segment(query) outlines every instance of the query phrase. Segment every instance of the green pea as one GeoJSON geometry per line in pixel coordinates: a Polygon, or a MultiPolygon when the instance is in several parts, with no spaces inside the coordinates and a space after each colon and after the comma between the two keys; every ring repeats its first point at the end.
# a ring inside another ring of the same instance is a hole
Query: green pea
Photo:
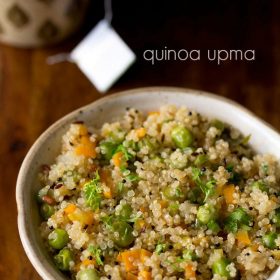
{"type": "Polygon", "coordinates": [[[74,261],[74,257],[73,254],[70,249],[66,248],[65,248],[61,250],[60,251],[54,258],[55,263],[58,268],[62,271],[69,271],[70,267],[70,263],[74,261]]]}
{"type": "Polygon", "coordinates": [[[275,240],[278,238],[278,234],[274,232],[272,232],[265,234],[262,238],[262,242],[264,246],[270,249],[276,249],[277,247],[275,240]]]}
{"type": "Polygon", "coordinates": [[[185,193],[181,187],[172,188],[174,187],[168,186],[164,188],[162,192],[164,197],[167,199],[172,200],[184,201],[186,197],[186,191],[185,193]]]}
{"type": "Polygon", "coordinates": [[[216,274],[221,276],[224,277],[230,278],[230,274],[228,270],[226,269],[227,267],[230,263],[227,259],[223,257],[223,258],[220,259],[213,263],[212,268],[213,275],[214,274],[216,274]]]}
{"type": "Polygon", "coordinates": [[[272,222],[274,223],[277,228],[280,228],[280,208],[279,208],[275,210],[275,213],[272,218],[272,222]]]}
{"type": "Polygon", "coordinates": [[[217,234],[221,229],[219,225],[216,221],[212,220],[210,220],[207,224],[208,229],[209,229],[215,234],[217,234]]]}
{"type": "Polygon", "coordinates": [[[201,155],[198,155],[194,162],[195,166],[199,167],[201,166],[208,161],[208,156],[204,154],[199,154],[201,155]]]}
{"type": "Polygon", "coordinates": [[[197,217],[198,221],[203,224],[206,224],[210,222],[210,220],[215,220],[215,219],[217,216],[216,210],[215,210],[214,206],[209,204],[204,204],[206,205],[203,205],[198,208],[197,217]]]}
{"type": "Polygon", "coordinates": [[[191,132],[189,130],[182,126],[178,126],[174,128],[173,129],[171,132],[171,137],[173,141],[177,147],[183,149],[188,147],[192,145],[193,141],[193,136],[191,132]]]}
{"type": "Polygon", "coordinates": [[[50,246],[55,249],[61,249],[66,246],[67,242],[68,244],[69,238],[68,233],[63,229],[59,229],[59,228],[54,230],[49,234],[48,238],[50,246]]]}
{"type": "Polygon", "coordinates": [[[55,212],[55,210],[54,206],[50,205],[46,203],[43,203],[40,208],[40,213],[44,220],[48,220],[48,218],[52,216],[55,212]]]}
{"type": "Polygon", "coordinates": [[[83,269],[85,270],[80,270],[77,275],[76,278],[78,280],[99,280],[100,278],[98,274],[95,269],[83,269]]]}
{"type": "Polygon", "coordinates": [[[112,142],[106,141],[102,142],[101,141],[100,146],[99,144],[101,154],[103,155],[106,160],[110,160],[112,157],[117,147],[117,145],[112,142]]]}
{"type": "Polygon", "coordinates": [[[187,249],[183,251],[183,255],[182,256],[184,260],[196,261],[198,258],[194,251],[190,250],[187,250],[187,249]]]}
{"type": "Polygon", "coordinates": [[[253,182],[252,187],[254,189],[258,189],[262,191],[263,192],[268,192],[268,188],[263,181],[260,180],[258,181],[253,182]]]}
{"type": "Polygon", "coordinates": [[[122,207],[120,211],[119,216],[125,219],[129,219],[132,213],[132,208],[129,204],[126,204],[122,205],[122,207]]]}
{"type": "Polygon", "coordinates": [[[113,233],[117,233],[117,236],[113,235],[113,238],[116,245],[123,248],[128,246],[133,242],[135,238],[132,233],[133,231],[133,229],[127,222],[123,221],[119,220],[121,221],[115,221],[112,226],[113,232],[113,233]]]}

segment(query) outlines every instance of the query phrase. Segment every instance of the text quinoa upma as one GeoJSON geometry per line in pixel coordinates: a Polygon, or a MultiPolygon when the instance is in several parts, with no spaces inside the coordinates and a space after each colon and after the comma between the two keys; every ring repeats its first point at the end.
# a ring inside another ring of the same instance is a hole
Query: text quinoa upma
{"type": "Polygon", "coordinates": [[[140,280],[211,279],[219,280],[234,279],[267,279],[272,272],[280,263],[280,176],[278,160],[270,155],[257,155],[248,145],[250,136],[244,137],[237,130],[218,120],[210,120],[193,111],[169,105],[145,116],[136,109],[127,109],[123,117],[116,122],[105,123],[99,131],[93,130],[81,122],[73,123],[62,139],[62,148],[54,164],[43,166],[40,175],[43,187],[38,194],[40,210],[43,221],[40,227],[41,234],[58,268],[71,278],[79,280],[114,279],[140,280]]]}

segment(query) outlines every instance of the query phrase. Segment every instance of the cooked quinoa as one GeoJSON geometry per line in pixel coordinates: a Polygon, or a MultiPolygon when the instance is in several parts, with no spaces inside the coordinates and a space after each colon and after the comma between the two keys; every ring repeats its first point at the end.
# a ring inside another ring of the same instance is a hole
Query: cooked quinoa
{"type": "Polygon", "coordinates": [[[232,279],[267,279],[272,272],[280,263],[280,204],[279,195],[280,187],[279,162],[271,155],[258,155],[249,147],[250,136],[244,136],[236,129],[218,120],[210,120],[196,112],[183,107],[169,106],[160,107],[158,111],[145,115],[133,108],[127,108],[118,121],[104,124],[98,131],[81,122],[72,123],[62,139],[61,151],[52,165],[44,165],[40,174],[42,185],[38,195],[41,216],[43,220],[40,226],[41,235],[58,268],[70,278],[79,280],[114,279],[142,280],[209,279],[221,280],[232,279]]]}

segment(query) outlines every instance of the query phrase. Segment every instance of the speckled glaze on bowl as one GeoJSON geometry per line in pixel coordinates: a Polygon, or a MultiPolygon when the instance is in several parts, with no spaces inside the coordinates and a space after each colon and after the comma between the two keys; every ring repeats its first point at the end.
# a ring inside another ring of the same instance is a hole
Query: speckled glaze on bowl
{"type": "MultiPolygon", "coordinates": [[[[34,267],[43,279],[48,280],[66,280],[65,276],[57,270],[45,249],[40,238],[38,228],[40,221],[35,197],[39,188],[38,179],[38,173],[39,167],[43,164],[49,164],[53,162],[59,151],[61,141],[61,137],[66,131],[70,123],[77,120],[81,120],[92,126],[99,127],[105,122],[110,121],[116,118],[123,113],[126,107],[134,107],[145,112],[152,111],[165,104],[174,104],[180,106],[184,105],[197,111],[211,118],[218,118],[228,123],[237,128],[246,135],[251,133],[252,137],[250,143],[259,153],[271,153],[275,155],[280,159],[280,136],[274,129],[247,110],[233,101],[208,93],[190,89],[170,88],[161,87],[157,88],[144,88],[126,91],[121,93],[108,96],[75,111],[67,115],[59,120],[43,133],[33,145],[29,151],[22,164],[18,177],[16,189],[16,195],[18,211],[18,226],[21,240],[26,253],[34,267]]],[[[270,280],[280,280],[280,268],[271,275],[270,280]]]]}

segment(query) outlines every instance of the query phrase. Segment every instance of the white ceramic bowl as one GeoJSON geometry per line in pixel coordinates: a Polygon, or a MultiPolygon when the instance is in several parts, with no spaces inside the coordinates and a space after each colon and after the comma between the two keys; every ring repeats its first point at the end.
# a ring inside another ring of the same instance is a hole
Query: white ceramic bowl
{"type": "MultiPolygon", "coordinates": [[[[56,269],[51,259],[45,250],[39,235],[38,226],[40,222],[35,197],[39,187],[37,174],[40,166],[43,164],[49,164],[53,162],[59,151],[61,141],[61,137],[66,131],[70,123],[76,120],[84,120],[87,124],[99,127],[105,122],[109,121],[117,117],[123,113],[126,107],[134,107],[147,112],[152,111],[165,104],[174,104],[180,106],[184,105],[195,110],[208,117],[220,119],[228,123],[237,128],[246,135],[250,134],[252,135],[250,143],[259,153],[271,153],[280,158],[280,136],[274,129],[241,106],[227,99],[211,94],[199,91],[189,89],[169,88],[141,88],[143,89],[130,90],[119,94],[115,94],[101,99],[69,114],[58,121],[43,133],[30,149],[21,167],[18,177],[16,189],[16,195],[18,210],[18,225],[21,241],[28,257],[35,268],[42,278],[46,280],[65,280],[65,276],[56,269]]],[[[280,280],[280,267],[268,280],[280,280]]]]}

